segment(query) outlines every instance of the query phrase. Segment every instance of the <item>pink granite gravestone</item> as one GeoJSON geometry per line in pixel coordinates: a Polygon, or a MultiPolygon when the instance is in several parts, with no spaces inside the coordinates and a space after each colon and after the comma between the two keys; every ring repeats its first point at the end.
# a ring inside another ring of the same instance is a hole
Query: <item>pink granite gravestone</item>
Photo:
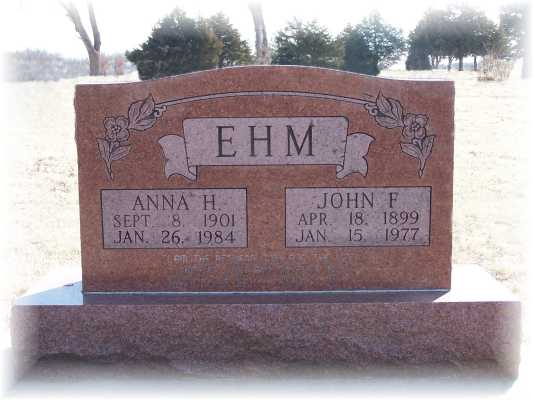
{"type": "Polygon", "coordinates": [[[382,79],[315,68],[277,67],[245,67],[203,72],[147,82],[122,84],[80,85],[76,88],[76,139],[78,144],[83,286],[85,292],[136,291],[255,291],[383,289],[446,289],[450,288],[453,143],[453,83],[440,81],[413,82],[382,79]]]}
{"type": "Polygon", "coordinates": [[[519,345],[519,303],[477,269],[451,272],[453,177],[453,82],[443,81],[398,81],[317,68],[253,66],[215,70],[144,82],[78,85],[76,89],[76,139],[78,148],[82,260],[82,282],[41,295],[23,298],[14,306],[16,346],[36,354],[69,353],[90,357],[154,355],[175,359],[219,360],[273,356],[287,360],[339,361],[402,360],[414,362],[493,359],[515,367],[519,345]],[[68,325],[70,340],[61,339],[68,325]],[[465,285],[467,279],[475,279],[475,285],[465,285]]]}

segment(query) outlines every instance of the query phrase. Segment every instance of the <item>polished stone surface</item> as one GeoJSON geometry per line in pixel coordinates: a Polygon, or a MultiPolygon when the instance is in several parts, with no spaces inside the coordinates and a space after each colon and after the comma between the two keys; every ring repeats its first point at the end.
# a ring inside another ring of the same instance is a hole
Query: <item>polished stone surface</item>
{"type": "Polygon", "coordinates": [[[81,248],[84,290],[91,291],[290,291],[374,289],[448,289],[450,284],[452,230],[453,174],[454,87],[452,81],[406,81],[379,78],[319,68],[280,66],[252,66],[213,70],[148,81],[118,84],[89,84],[76,86],[76,141],[78,150],[81,248]]]}
{"type": "Polygon", "coordinates": [[[22,297],[13,308],[13,340],[16,351],[38,357],[59,354],[70,354],[89,359],[152,358],[197,362],[235,362],[241,360],[265,360],[362,363],[399,361],[408,363],[494,361],[510,371],[515,371],[519,361],[520,339],[520,302],[486,272],[475,266],[454,267],[452,290],[447,292],[427,290],[417,291],[360,291],[315,293],[220,293],[82,294],[77,283],[22,297]]]}

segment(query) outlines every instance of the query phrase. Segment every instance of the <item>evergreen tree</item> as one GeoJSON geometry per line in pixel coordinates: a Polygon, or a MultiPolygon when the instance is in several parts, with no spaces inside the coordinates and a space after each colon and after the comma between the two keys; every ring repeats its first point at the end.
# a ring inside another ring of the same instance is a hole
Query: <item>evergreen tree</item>
{"type": "Polygon", "coordinates": [[[502,37],[498,28],[495,23],[488,19],[484,13],[477,11],[473,19],[473,29],[472,40],[470,44],[470,53],[474,58],[474,70],[477,70],[477,58],[480,56],[486,56],[489,52],[496,53],[500,51],[498,49],[502,47],[502,37]]]}
{"type": "Polygon", "coordinates": [[[406,70],[431,70],[431,65],[429,57],[430,52],[429,45],[424,39],[424,37],[417,36],[416,31],[410,34],[409,41],[409,48],[408,55],[406,61],[406,70]]]}
{"type": "Polygon", "coordinates": [[[371,51],[363,35],[358,31],[353,29],[347,28],[342,39],[344,43],[344,48],[343,69],[348,71],[371,75],[377,75],[379,72],[378,65],[378,61],[374,54],[371,51]]]}
{"type": "Polygon", "coordinates": [[[298,20],[292,20],[283,30],[278,32],[274,40],[274,53],[272,59],[272,64],[287,65],[301,65],[334,68],[338,68],[339,62],[339,48],[325,27],[320,26],[315,20],[305,24],[298,20]]]}
{"type": "Polygon", "coordinates": [[[405,49],[406,44],[404,39],[400,30],[395,28],[391,25],[385,24],[379,14],[373,13],[359,24],[354,27],[348,26],[340,36],[338,40],[344,50],[343,55],[343,68],[350,71],[373,75],[377,75],[381,70],[389,67],[399,60],[405,49]]]}
{"type": "Polygon", "coordinates": [[[187,17],[183,11],[176,9],[171,13],[162,19],[154,28],[149,38],[137,49],[126,53],[126,57],[136,65],[141,79],[149,79],[226,66],[248,63],[251,59],[250,50],[246,42],[241,40],[239,32],[233,28],[228,19],[222,14],[218,14],[208,19],[194,19],[187,17]]]}
{"type": "Polygon", "coordinates": [[[241,39],[239,32],[230,23],[228,17],[222,13],[218,13],[207,20],[208,27],[212,29],[215,35],[222,43],[222,50],[218,59],[218,67],[220,68],[230,66],[248,64],[252,62],[251,52],[247,42],[241,39]]]}
{"type": "Polygon", "coordinates": [[[477,68],[477,56],[485,55],[489,50],[497,45],[498,35],[496,26],[488,19],[484,13],[464,4],[451,6],[443,10],[429,9],[419,22],[413,32],[413,44],[419,47],[423,45],[430,56],[432,68],[437,68],[443,58],[448,57],[448,69],[450,69],[453,59],[459,59],[459,70],[463,70],[463,59],[468,56],[474,56],[474,68],[477,68]]]}
{"type": "Polygon", "coordinates": [[[523,58],[522,73],[523,78],[529,77],[530,71],[530,50],[528,40],[530,36],[530,27],[529,23],[530,13],[530,4],[525,2],[510,5],[503,7],[500,16],[500,26],[502,35],[507,42],[506,51],[507,55],[511,58],[523,58]]]}
{"type": "Polygon", "coordinates": [[[406,47],[406,43],[401,31],[391,25],[386,24],[378,13],[372,13],[369,17],[365,18],[361,23],[357,25],[355,29],[360,33],[365,40],[371,52],[374,54],[379,70],[385,69],[397,62],[405,51],[406,47]]]}
{"type": "Polygon", "coordinates": [[[424,15],[417,25],[413,33],[415,41],[419,44],[422,42],[429,52],[432,68],[438,68],[442,59],[449,56],[449,65],[451,65],[453,50],[452,38],[453,34],[453,28],[451,24],[452,17],[449,9],[444,10],[434,9],[429,9],[424,15]]]}

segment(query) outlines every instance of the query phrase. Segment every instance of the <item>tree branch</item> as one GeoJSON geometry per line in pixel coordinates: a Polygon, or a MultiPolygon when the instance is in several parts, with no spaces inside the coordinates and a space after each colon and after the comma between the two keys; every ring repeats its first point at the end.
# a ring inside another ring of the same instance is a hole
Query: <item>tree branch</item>
{"type": "Polygon", "coordinates": [[[101,43],[101,39],[96,20],[93,7],[92,2],[88,2],[88,8],[90,20],[91,27],[93,34],[93,41],[94,45],[93,46],[95,50],[95,51],[99,52],[100,51],[101,43]]]}
{"type": "Polygon", "coordinates": [[[249,10],[251,11],[254,23],[256,36],[256,63],[261,64],[270,64],[270,54],[266,30],[262,13],[261,4],[257,2],[249,2],[249,10]]]}
{"type": "Polygon", "coordinates": [[[67,14],[67,17],[73,22],[75,29],[79,34],[81,39],[85,46],[88,52],[91,53],[95,51],[94,47],[81,21],[80,15],[75,5],[71,2],[66,3],[65,1],[61,3],[67,14]]]}

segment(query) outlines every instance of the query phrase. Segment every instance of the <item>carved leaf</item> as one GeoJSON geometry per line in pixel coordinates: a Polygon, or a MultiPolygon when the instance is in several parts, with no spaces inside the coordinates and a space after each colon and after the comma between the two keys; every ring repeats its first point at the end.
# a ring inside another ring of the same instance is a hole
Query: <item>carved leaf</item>
{"type": "Polygon", "coordinates": [[[126,145],[128,146],[121,146],[117,148],[111,153],[111,157],[110,158],[112,161],[116,161],[121,159],[127,156],[129,153],[131,149],[131,145],[126,145]]]}
{"type": "Polygon", "coordinates": [[[97,138],[97,142],[100,154],[105,164],[105,168],[106,172],[111,180],[113,180],[113,175],[111,167],[111,154],[110,143],[105,139],[101,138],[97,138]]]}
{"type": "Polygon", "coordinates": [[[378,108],[379,111],[383,114],[389,116],[391,113],[391,106],[386,97],[384,96],[383,95],[381,91],[380,90],[376,99],[376,104],[378,108]]]}
{"type": "Polygon", "coordinates": [[[413,144],[409,143],[400,143],[402,151],[410,156],[418,159],[422,159],[422,154],[419,147],[413,144]]]}
{"type": "Polygon", "coordinates": [[[436,136],[431,135],[424,138],[422,146],[422,154],[425,160],[426,159],[427,159],[431,153],[435,137],[436,136]]]}
{"type": "Polygon", "coordinates": [[[390,129],[403,126],[403,109],[400,102],[398,100],[390,98],[386,98],[380,90],[376,99],[376,105],[379,111],[379,115],[375,117],[377,123],[381,126],[390,129]]]}
{"type": "Polygon", "coordinates": [[[129,128],[140,131],[148,129],[152,127],[156,123],[156,118],[154,114],[155,102],[151,94],[143,100],[138,101],[131,104],[128,111],[129,128]]]}
{"type": "Polygon", "coordinates": [[[403,125],[393,118],[386,116],[379,115],[375,117],[377,124],[383,127],[390,129],[403,126],[403,125]]]}
{"type": "Polygon", "coordinates": [[[100,154],[103,160],[105,161],[106,165],[109,164],[110,158],[110,149],[109,142],[106,140],[102,138],[97,138],[97,142],[100,154]]]}
{"type": "Polygon", "coordinates": [[[388,101],[390,102],[391,106],[391,113],[395,120],[399,122],[399,126],[403,126],[402,120],[403,122],[403,109],[400,102],[399,101],[395,99],[389,98],[388,101]]]}

